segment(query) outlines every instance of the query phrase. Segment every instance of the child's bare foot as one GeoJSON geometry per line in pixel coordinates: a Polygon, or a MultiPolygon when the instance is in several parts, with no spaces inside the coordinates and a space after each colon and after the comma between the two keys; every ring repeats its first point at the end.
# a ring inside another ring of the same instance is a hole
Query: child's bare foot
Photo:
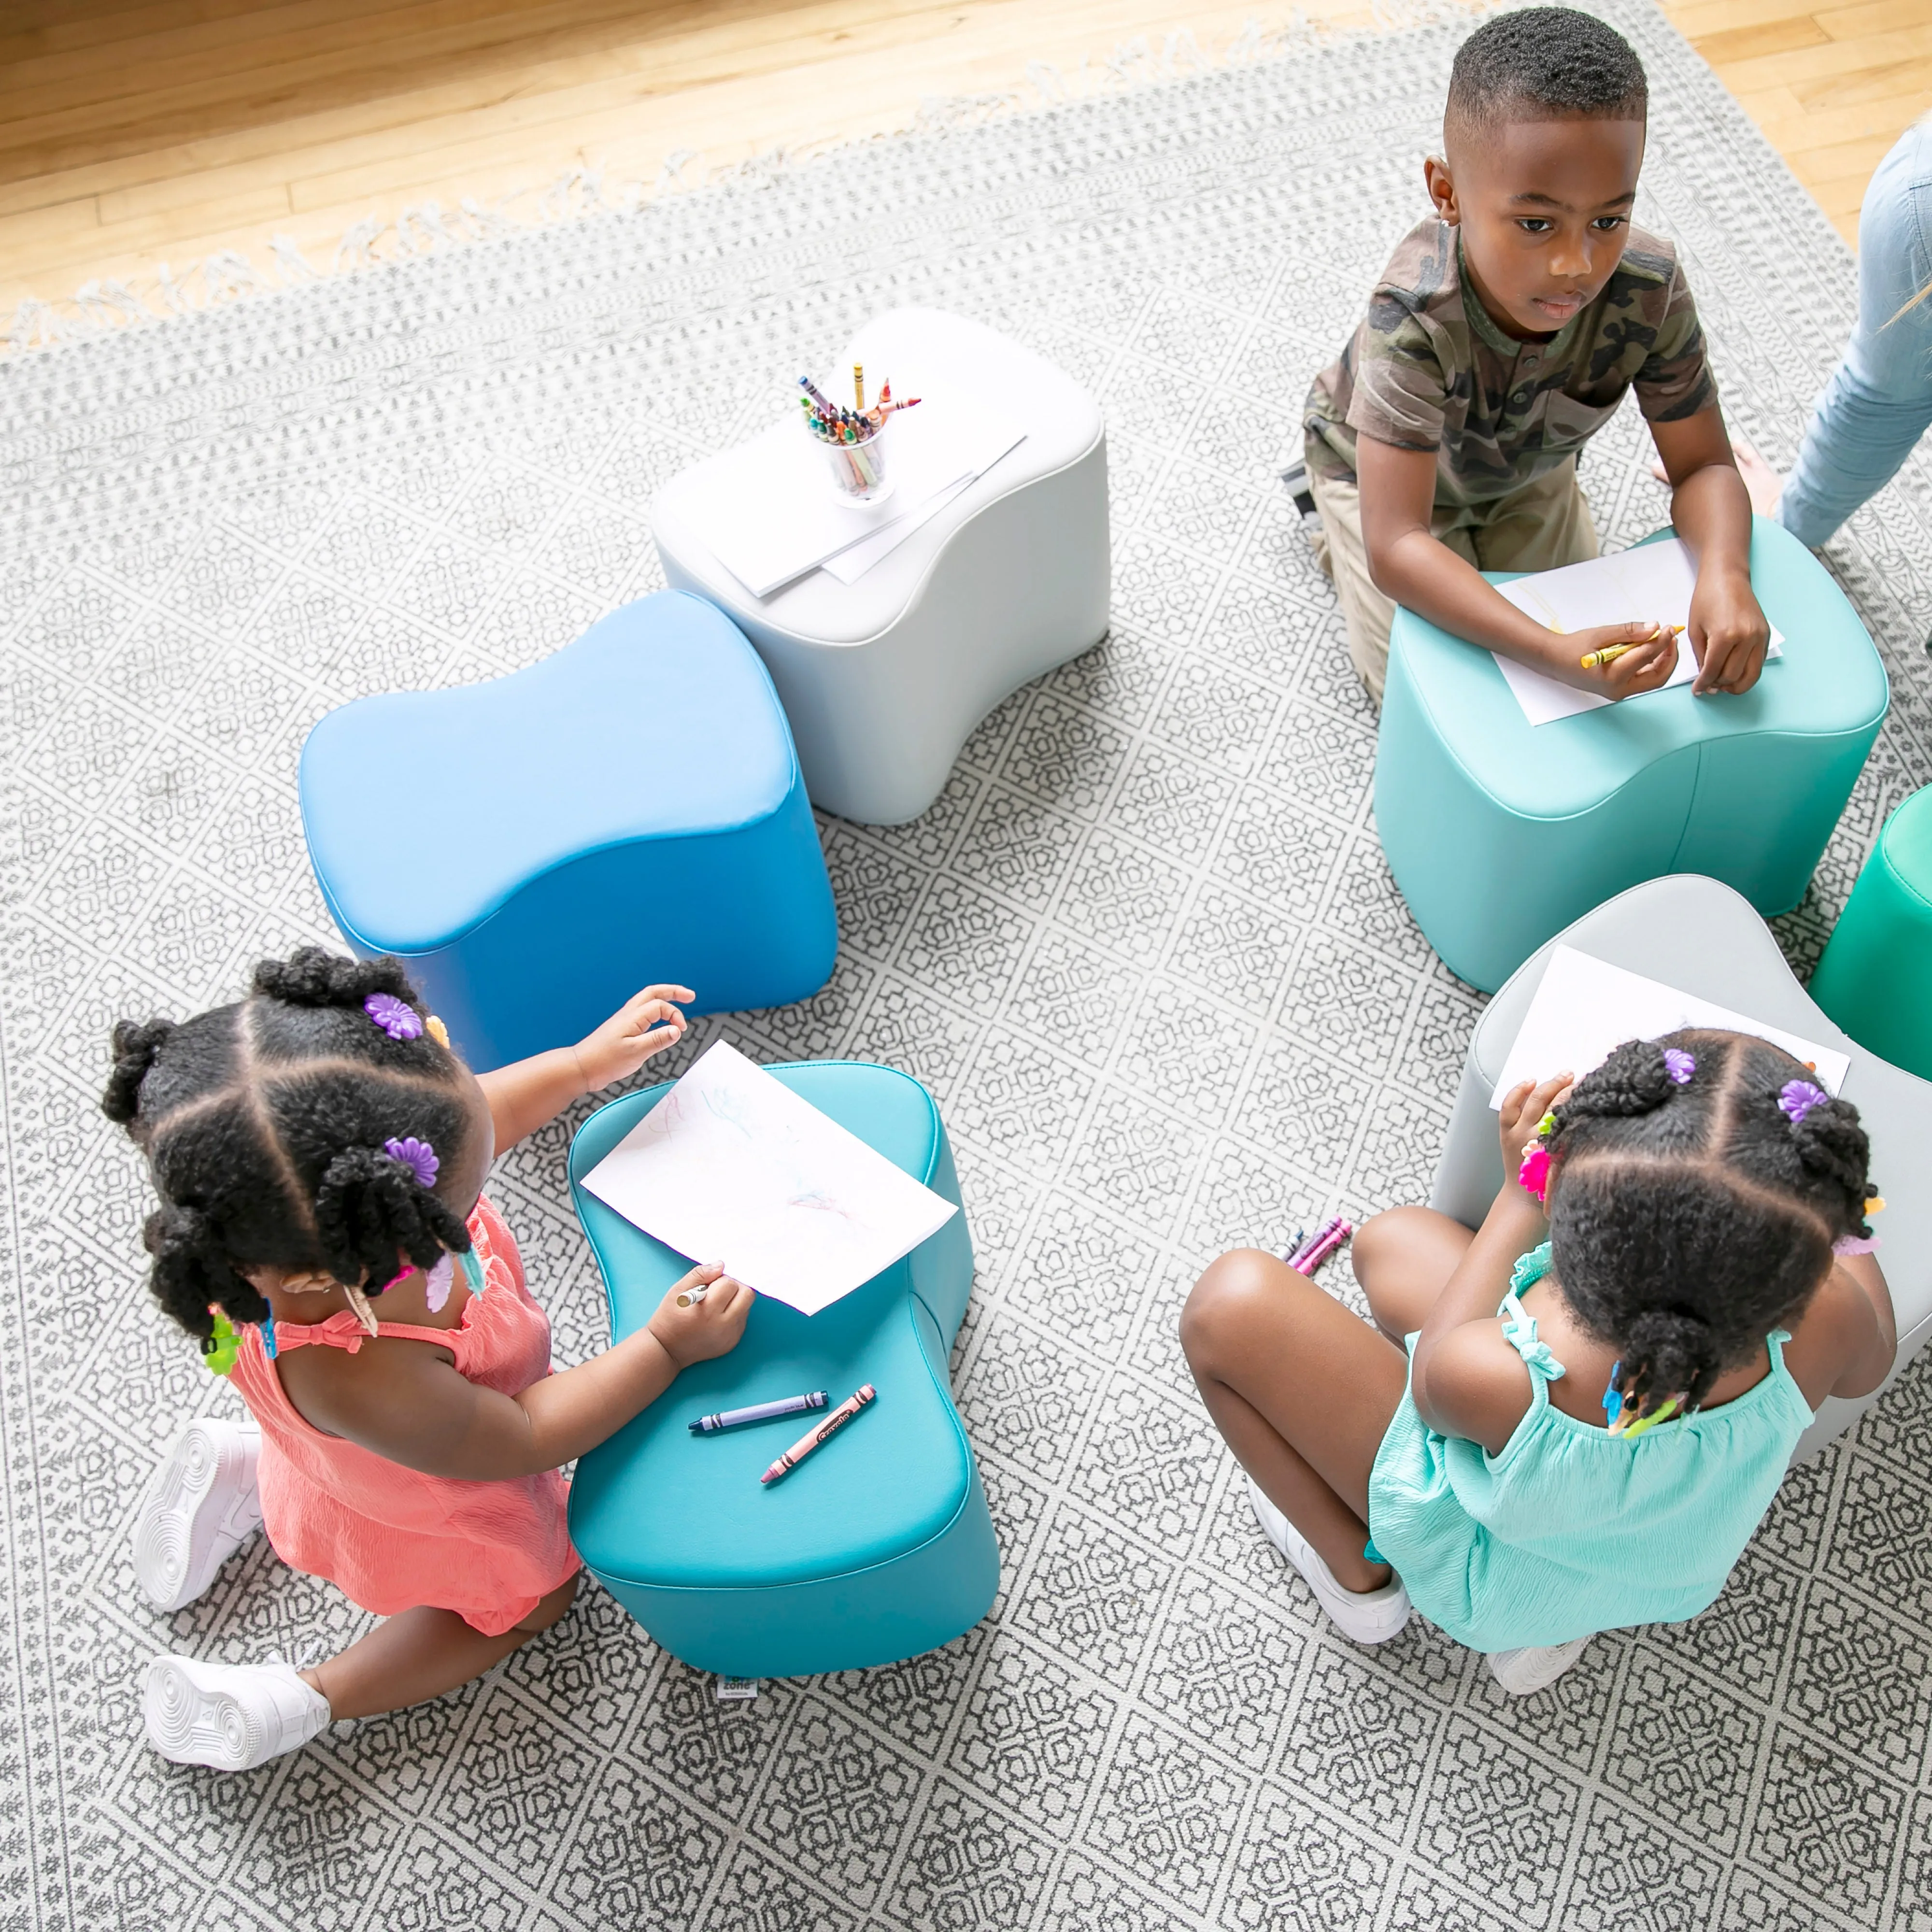
{"type": "MultiPolygon", "coordinates": [[[[1768,518],[1774,514],[1782,494],[1783,478],[1778,471],[1744,438],[1733,438],[1732,448],[1740,475],[1745,484],[1754,512],[1768,518]]],[[[1660,483],[1668,484],[1669,478],[1660,458],[1654,458],[1650,466],[1652,475],[1660,483]]]]}

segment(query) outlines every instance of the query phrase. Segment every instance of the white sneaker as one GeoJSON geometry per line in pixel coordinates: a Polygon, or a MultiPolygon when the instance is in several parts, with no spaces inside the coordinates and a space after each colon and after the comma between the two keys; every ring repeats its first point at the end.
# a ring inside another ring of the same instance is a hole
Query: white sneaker
{"type": "Polygon", "coordinates": [[[1375,1591],[1356,1593],[1340,1585],[1320,1556],[1250,1476],[1247,1482],[1251,1504],[1265,1535],[1307,1582],[1319,1604],[1346,1636],[1361,1645],[1375,1645],[1392,1640],[1404,1629],[1410,1616],[1410,1601],[1399,1576],[1375,1591]]]}
{"type": "Polygon", "coordinates": [[[262,1522],[255,1482],[261,1432],[254,1424],[206,1417],[190,1423],[175,1439],[151,1481],[133,1529],[134,1563],[139,1586],[158,1609],[171,1612],[196,1599],[208,1588],[221,1564],[262,1522]]]}
{"type": "Polygon", "coordinates": [[[163,1655],[150,1660],[143,1683],[142,1704],[148,1743],[158,1754],[172,1762],[230,1771],[248,1770],[304,1745],[332,1720],[328,1700],[299,1676],[293,1666],[278,1659],[260,1665],[235,1666],[163,1655]]]}
{"type": "Polygon", "coordinates": [[[1591,1640],[1588,1634],[1559,1646],[1522,1647],[1486,1654],[1486,1662],[1495,1679],[1506,1693],[1518,1696],[1532,1694],[1554,1682],[1578,1660],[1591,1640]]]}

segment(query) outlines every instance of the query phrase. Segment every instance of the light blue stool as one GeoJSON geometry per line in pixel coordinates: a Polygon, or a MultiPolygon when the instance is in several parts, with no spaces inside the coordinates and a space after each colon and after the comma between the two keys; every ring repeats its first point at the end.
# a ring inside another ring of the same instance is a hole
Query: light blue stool
{"type": "MultiPolygon", "coordinates": [[[[920,1654],[957,1637],[984,1616],[999,1587],[998,1547],[975,1462],[950,1393],[947,1356],[970,1292],[974,1258],[963,1210],[902,1260],[814,1317],[761,1297],[734,1352],[683,1370],[664,1396],[578,1463],[568,1504],[572,1538],[588,1568],[660,1645],[695,1668],[742,1678],[795,1676],[884,1664],[920,1654]],[[868,1382],[876,1401],[778,1484],[762,1486],[760,1473],[812,1424],[809,1414],[706,1437],[687,1426],[699,1416],[820,1389],[836,1406],[868,1382]]],[[[953,1161],[935,1104],[922,1084],[896,1070],[849,1061],[774,1066],[776,1077],[944,1198],[960,1200],[953,1161]]],[[[621,1099],[590,1117],[573,1140],[568,1160],[574,1202],[606,1282],[614,1340],[642,1327],[688,1263],[583,1189],[582,1178],[670,1090],[667,1083],[621,1099]]]]}
{"type": "Polygon", "coordinates": [[[1777,524],[1755,519],[1750,568],[1756,594],[1785,644],[1749,694],[1698,698],[1685,686],[1531,728],[1489,651],[1463,642],[1404,609],[1394,625],[1374,784],[1376,823],[1391,870],[1421,930],[1451,971],[1484,992],[1493,992],[1543,943],[1594,906],[1637,884],[1671,873],[1701,873],[1731,884],[1765,916],[1788,910],[1800,901],[1887,712],[1889,688],[1877,653],[1852,607],[1816,560],[1777,524]]]}
{"type": "Polygon", "coordinates": [[[737,627],[708,603],[668,591],[620,608],[562,650],[519,672],[476,686],[367,697],[326,715],[310,734],[300,763],[304,826],[317,880],[336,925],[357,953],[397,955],[472,1067],[481,1071],[581,1038],[647,983],[673,980],[695,990],[694,1013],[774,1006],[809,997],[830,976],[837,944],[830,883],[786,721],[763,664],[737,627]]]}

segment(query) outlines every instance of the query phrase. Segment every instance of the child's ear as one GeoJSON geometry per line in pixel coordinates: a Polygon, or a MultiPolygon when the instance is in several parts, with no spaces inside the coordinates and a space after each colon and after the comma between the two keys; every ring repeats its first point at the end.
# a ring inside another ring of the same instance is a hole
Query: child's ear
{"type": "Polygon", "coordinates": [[[1455,187],[1448,160],[1442,157],[1430,156],[1424,163],[1425,184],[1439,219],[1450,226],[1460,225],[1460,211],[1456,200],[1455,187]]]}

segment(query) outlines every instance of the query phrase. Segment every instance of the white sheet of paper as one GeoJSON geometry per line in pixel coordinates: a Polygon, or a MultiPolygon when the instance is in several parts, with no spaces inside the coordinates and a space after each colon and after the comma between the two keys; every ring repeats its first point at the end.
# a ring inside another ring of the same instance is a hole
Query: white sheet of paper
{"type": "Polygon", "coordinates": [[[798,420],[782,420],[750,440],[698,464],[688,479],[688,512],[700,538],[755,596],[764,598],[853,546],[904,521],[907,535],[938,506],[931,500],[961,480],[980,474],[1024,437],[1022,425],[973,400],[938,394],[892,416],[882,435],[892,493],[872,504],[853,504],[838,496],[829,478],[826,454],[798,420]]]}
{"type": "MultiPolygon", "coordinates": [[[[1568,633],[1620,622],[1646,620],[1678,624],[1687,623],[1696,575],[1694,556],[1680,538],[1668,538],[1588,561],[1525,576],[1496,586],[1501,596],[1548,628],[1568,633]]],[[[1534,727],[1608,704],[1612,700],[1574,688],[1498,653],[1496,662],[1530,723],[1534,727]]],[[[1693,682],[1698,667],[1687,638],[1679,638],[1678,664],[1664,689],[1693,682]]],[[[1782,637],[1774,626],[1768,656],[1781,656],[1782,637]]]]}
{"type": "Polygon", "coordinates": [[[1654,1039],[1683,1027],[1700,1027],[1736,1031],[1766,1039],[1816,1069],[1818,1084],[1835,1096],[1850,1068],[1849,1055],[1604,962],[1568,946],[1555,946],[1489,1103],[1496,1110],[1510,1090],[1525,1079],[1539,1080],[1568,1069],[1580,1078],[1601,1064],[1614,1048],[1628,1039],[1654,1039]]]}
{"type": "Polygon", "coordinates": [[[634,1224],[695,1262],[722,1261],[732,1276],[810,1316],[863,1285],[940,1227],[958,1210],[724,1041],[708,1048],[649,1114],[584,1178],[584,1186],[634,1224]]]}
{"type": "Polygon", "coordinates": [[[827,560],[823,568],[837,580],[849,586],[881,561],[1024,440],[1024,432],[1018,432],[1010,445],[979,470],[964,474],[911,508],[898,520],[827,560]]]}

